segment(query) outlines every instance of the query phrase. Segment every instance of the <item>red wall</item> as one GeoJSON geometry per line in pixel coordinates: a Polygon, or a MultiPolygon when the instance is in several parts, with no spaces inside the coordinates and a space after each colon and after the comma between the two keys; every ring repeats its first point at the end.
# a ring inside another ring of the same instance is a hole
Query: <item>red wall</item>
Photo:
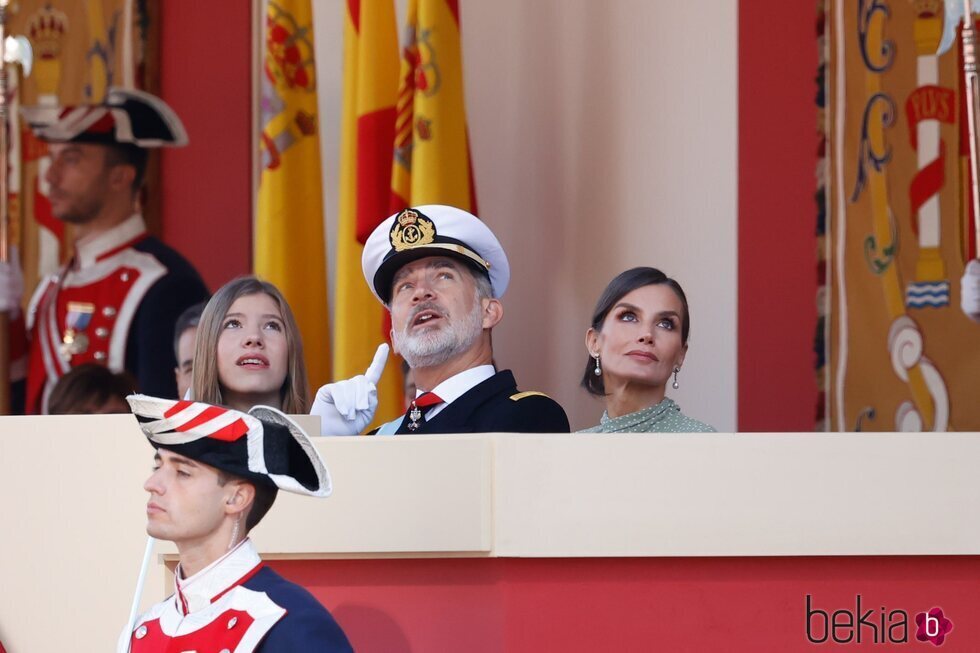
{"type": "MultiPolygon", "coordinates": [[[[851,642],[842,650],[933,650],[933,644],[915,641],[914,614],[940,606],[954,626],[940,651],[975,651],[980,638],[980,557],[866,557],[862,558],[648,558],[588,559],[469,559],[277,561],[271,563],[281,574],[307,587],[330,609],[359,653],[462,651],[468,653],[706,651],[804,651],[812,653],[841,647],[831,642],[820,645],[808,642],[806,630],[806,594],[812,595],[811,607],[831,614],[837,610],[855,611],[856,594],[862,595],[862,614],[871,608],[877,621],[882,607],[907,611],[910,624],[908,644],[897,647],[866,642],[871,633],[865,626],[861,646],[851,642]]],[[[811,636],[822,638],[819,615],[813,618],[811,636]]]]}
{"type": "Polygon", "coordinates": [[[816,2],[812,0],[785,2],[743,0],[739,3],[738,122],[739,153],[738,298],[738,427],[740,431],[810,431],[814,429],[817,399],[813,345],[816,322],[816,218],[814,173],[818,143],[815,75],[817,71],[816,2]]]}
{"type": "Polygon", "coordinates": [[[180,251],[195,265],[212,291],[232,277],[251,271],[251,163],[250,155],[251,115],[251,2],[244,0],[197,1],[188,0],[169,0],[160,3],[161,23],[160,73],[161,95],[180,115],[189,134],[190,146],[164,152],[161,158],[163,239],[180,251]]]}

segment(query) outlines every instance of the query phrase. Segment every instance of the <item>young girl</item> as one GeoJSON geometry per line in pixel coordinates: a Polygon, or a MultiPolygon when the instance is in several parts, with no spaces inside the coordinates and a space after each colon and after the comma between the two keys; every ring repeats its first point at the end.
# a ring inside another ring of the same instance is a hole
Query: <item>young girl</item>
{"type": "Polygon", "coordinates": [[[192,396],[196,401],[224,405],[245,412],[254,405],[267,405],[291,414],[305,414],[309,408],[307,378],[300,335],[291,310],[279,290],[271,284],[249,276],[238,278],[226,284],[216,292],[205,308],[199,324],[194,357],[192,396]]]}

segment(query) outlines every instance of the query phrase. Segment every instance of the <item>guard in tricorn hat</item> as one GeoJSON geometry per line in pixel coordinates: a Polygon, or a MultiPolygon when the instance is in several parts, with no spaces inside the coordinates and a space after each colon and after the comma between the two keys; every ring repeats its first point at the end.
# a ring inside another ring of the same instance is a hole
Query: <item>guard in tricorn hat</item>
{"type": "MultiPolygon", "coordinates": [[[[29,332],[27,351],[12,352],[11,359],[26,358],[27,377],[25,413],[44,413],[52,387],[71,367],[90,362],[104,365],[116,372],[126,370],[135,376],[142,393],[175,397],[174,358],[171,345],[176,317],[187,307],[207,298],[207,289],[197,272],[181,255],[148,233],[137,202],[148,159],[148,148],[184,146],[188,137],[176,113],[159,98],[141,91],[112,88],[103,103],[54,109],[36,108],[23,111],[39,139],[48,142],[49,162],[45,176],[51,215],[72,227],[75,254],[59,272],[41,281],[32,298],[26,327],[29,332]]],[[[0,264],[0,309],[17,313],[23,290],[23,277],[16,261],[0,264]]]]}
{"type": "Polygon", "coordinates": [[[150,536],[175,542],[181,559],[175,573],[175,593],[132,622],[120,636],[118,652],[209,651],[231,650],[241,652],[315,651],[327,653],[347,653],[353,649],[334,618],[312,595],[264,565],[248,536],[273,504],[279,489],[314,497],[327,497],[331,492],[331,479],[325,463],[301,427],[275,408],[256,406],[246,413],[197,402],[167,400],[133,394],[128,399],[146,437],[156,450],[154,469],[144,486],[150,496],[147,505],[147,531],[150,536]]]}
{"type": "MultiPolygon", "coordinates": [[[[511,370],[496,371],[493,359],[491,332],[504,316],[501,300],[509,282],[510,272],[506,254],[491,230],[474,215],[452,206],[430,205],[408,208],[382,222],[369,237],[363,250],[362,269],[372,291],[391,313],[391,345],[410,365],[417,388],[417,398],[404,416],[379,428],[378,434],[497,432],[567,432],[570,427],[562,407],[540,392],[520,392],[511,370]]],[[[388,353],[388,345],[382,344],[365,375],[323,386],[317,393],[312,412],[322,417],[321,433],[337,435],[360,433],[372,420],[377,406],[377,385],[388,353]]]]}

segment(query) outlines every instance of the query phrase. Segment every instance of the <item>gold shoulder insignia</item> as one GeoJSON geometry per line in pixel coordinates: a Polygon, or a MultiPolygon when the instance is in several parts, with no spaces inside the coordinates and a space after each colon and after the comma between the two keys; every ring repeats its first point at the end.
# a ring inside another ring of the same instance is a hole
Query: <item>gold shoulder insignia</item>
{"type": "Polygon", "coordinates": [[[544,397],[549,398],[545,393],[534,391],[528,391],[522,392],[509,396],[512,401],[518,401],[524,398],[531,396],[540,396],[544,397]]]}

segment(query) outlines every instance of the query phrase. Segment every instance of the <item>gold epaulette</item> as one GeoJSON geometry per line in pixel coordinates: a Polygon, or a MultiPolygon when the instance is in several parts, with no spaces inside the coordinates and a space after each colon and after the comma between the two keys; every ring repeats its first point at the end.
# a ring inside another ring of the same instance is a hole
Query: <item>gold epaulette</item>
{"type": "Polygon", "coordinates": [[[522,392],[509,396],[512,401],[518,401],[524,398],[531,396],[540,396],[550,398],[545,394],[541,392],[533,391],[528,391],[522,392]]]}

